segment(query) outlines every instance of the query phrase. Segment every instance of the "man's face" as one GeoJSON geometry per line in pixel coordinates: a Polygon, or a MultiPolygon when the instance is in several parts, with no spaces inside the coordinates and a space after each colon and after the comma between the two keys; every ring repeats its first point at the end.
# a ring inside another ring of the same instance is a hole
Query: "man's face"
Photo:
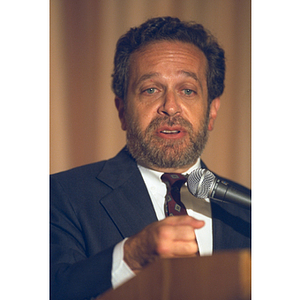
{"type": "Polygon", "coordinates": [[[215,99],[208,110],[208,95],[206,77],[206,66],[207,62],[204,54],[196,46],[186,43],[178,42],[160,41],[146,46],[131,55],[130,62],[128,89],[125,108],[123,99],[115,99],[123,129],[127,131],[127,146],[130,152],[139,164],[159,171],[170,172],[183,172],[193,165],[204,149],[207,138],[207,131],[212,129],[219,105],[219,98],[215,99]]]}

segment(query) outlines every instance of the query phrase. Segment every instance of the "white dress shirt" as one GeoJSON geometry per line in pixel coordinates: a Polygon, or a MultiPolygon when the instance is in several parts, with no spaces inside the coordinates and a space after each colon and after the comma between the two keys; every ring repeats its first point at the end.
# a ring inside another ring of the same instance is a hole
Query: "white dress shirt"
{"type": "MultiPolygon", "coordinates": [[[[186,183],[181,189],[181,200],[185,205],[187,212],[187,214],[199,220],[205,221],[204,227],[195,230],[196,237],[200,255],[211,255],[213,246],[212,236],[212,224],[210,204],[209,199],[197,199],[187,190],[186,183]]],[[[161,220],[165,218],[164,207],[165,197],[167,190],[166,185],[161,180],[162,172],[155,171],[138,165],[140,171],[146,186],[149,194],[158,220],[161,220]]],[[[113,252],[112,283],[114,289],[135,275],[123,260],[123,246],[126,240],[126,239],[116,245],[113,252]]],[[[200,167],[200,159],[198,159],[197,163],[188,170],[184,175],[189,174],[194,170],[200,167]]]]}

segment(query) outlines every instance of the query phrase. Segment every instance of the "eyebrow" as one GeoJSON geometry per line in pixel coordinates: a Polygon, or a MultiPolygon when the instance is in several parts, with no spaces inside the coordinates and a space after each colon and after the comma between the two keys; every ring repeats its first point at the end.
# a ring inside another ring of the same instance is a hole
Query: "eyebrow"
{"type": "Polygon", "coordinates": [[[148,73],[143,75],[137,80],[136,85],[138,86],[140,83],[153,77],[159,77],[160,75],[160,73],[156,72],[151,72],[153,73],[148,73]]]}
{"type": "MultiPolygon", "coordinates": [[[[143,75],[138,79],[136,84],[137,86],[141,84],[144,81],[154,77],[158,77],[161,76],[161,73],[156,72],[152,72],[143,75]]],[[[186,76],[186,77],[190,77],[192,78],[199,83],[201,90],[203,91],[202,83],[201,82],[197,76],[196,73],[183,70],[181,70],[177,73],[180,74],[182,74],[186,76]]]]}
{"type": "Polygon", "coordinates": [[[200,86],[202,91],[203,91],[203,87],[201,82],[197,76],[196,73],[183,70],[181,70],[180,69],[179,74],[183,74],[187,76],[187,77],[191,77],[192,78],[199,83],[200,86]]]}

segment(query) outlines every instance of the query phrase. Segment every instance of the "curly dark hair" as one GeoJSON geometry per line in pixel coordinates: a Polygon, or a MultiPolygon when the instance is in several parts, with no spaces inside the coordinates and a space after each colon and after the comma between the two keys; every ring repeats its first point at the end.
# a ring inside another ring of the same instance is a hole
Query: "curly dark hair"
{"type": "Polygon", "coordinates": [[[121,36],[117,43],[114,61],[114,68],[112,84],[112,88],[116,96],[122,99],[126,99],[128,84],[128,77],[130,58],[131,54],[139,49],[152,42],[164,40],[171,41],[179,41],[193,44],[199,48],[205,55],[208,63],[207,70],[208,103],[210,104],[212,100],[221,95],[224,89],[225,69],[225,61],[224,50],[218,44],[214,36],[201,25],[193,22],[186,22],[182,21],[177,18],[167,17],[159,17],[150,19],[138,27],[131,28],[125,35],[121,36]]]}

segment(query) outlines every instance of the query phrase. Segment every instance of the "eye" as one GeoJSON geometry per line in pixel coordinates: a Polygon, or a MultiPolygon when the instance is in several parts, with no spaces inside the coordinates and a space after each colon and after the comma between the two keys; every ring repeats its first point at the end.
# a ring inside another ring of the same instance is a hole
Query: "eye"
{"type": "Polygon", "coordinates": [[[156,88],[149,88],[143,91],[146,93],[149,94],[154,94],[156,90],[156,88]]]}
{"type": "Polygon", "coordinates": [[[185,95],[189,96],[193,94],[195,92],[193,90],[189,89],[184,89],[183,91],[185,95]]]}

